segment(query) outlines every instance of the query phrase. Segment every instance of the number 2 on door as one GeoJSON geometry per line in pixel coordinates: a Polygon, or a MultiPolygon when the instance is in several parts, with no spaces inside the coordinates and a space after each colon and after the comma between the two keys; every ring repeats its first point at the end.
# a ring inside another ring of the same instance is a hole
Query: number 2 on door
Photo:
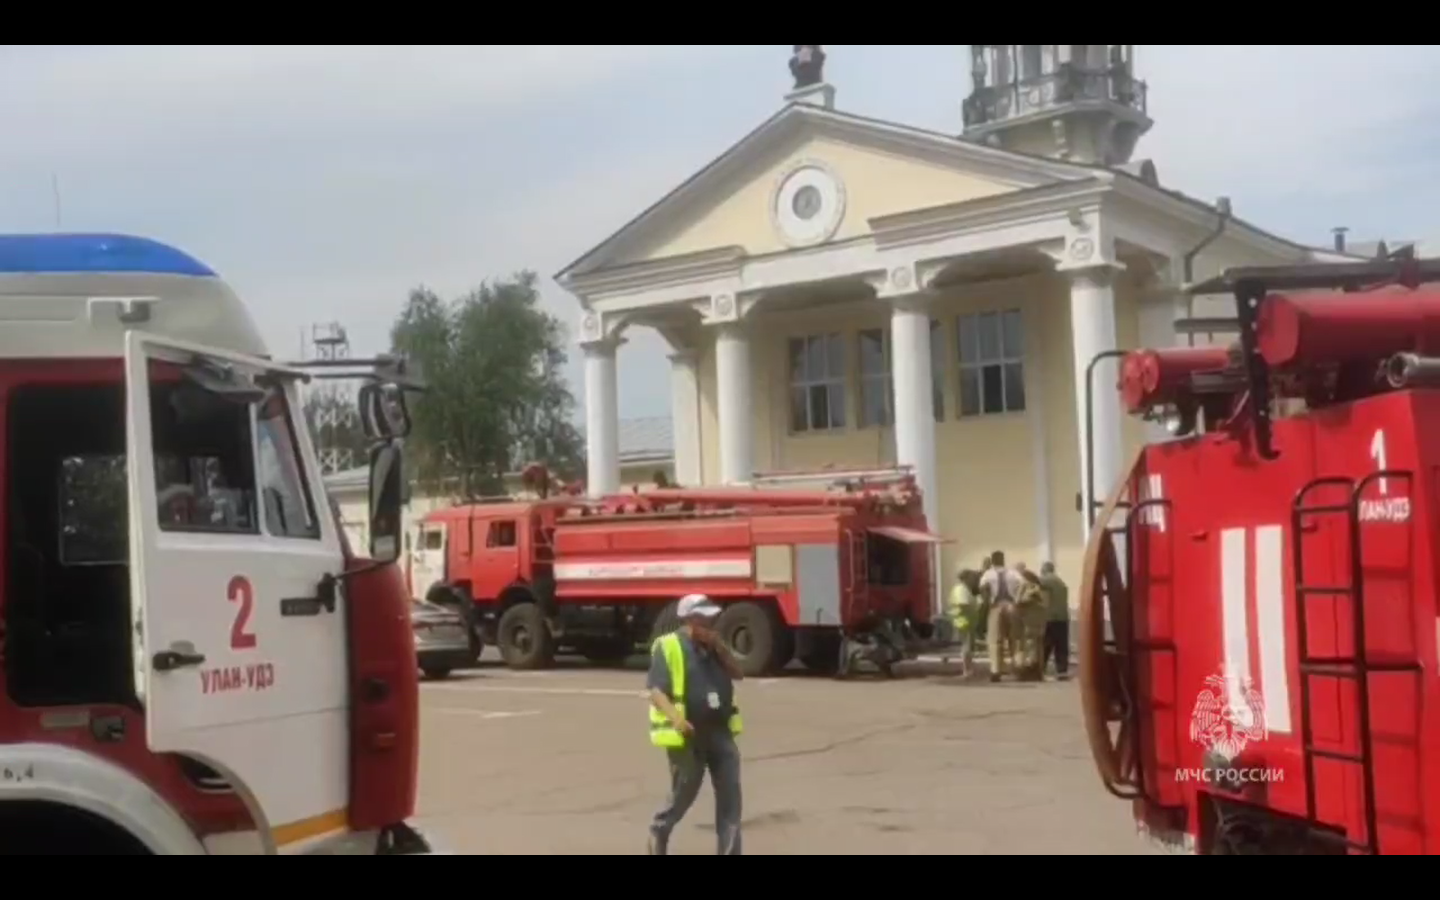
{"type": "Polygon", "coordinates": [[[231,628],[231,648],[239,650],[256,648],[257,642],[256,635],[248,630],[253,608],[253,587],[246,577],[237,575],[230,580],[227,590],[227,597],[230,602],[237,605],[236,615],[231,628]]]}

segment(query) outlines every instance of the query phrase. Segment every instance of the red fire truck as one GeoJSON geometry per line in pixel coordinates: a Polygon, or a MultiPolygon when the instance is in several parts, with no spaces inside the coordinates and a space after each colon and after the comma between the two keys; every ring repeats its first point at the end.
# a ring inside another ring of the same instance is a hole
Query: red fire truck
{"type": "Polygon", "coordinates": [[[1231,348],[1136,351],[1122,359],[1120,389],[1130,413],[1166,420],[1176,439],[1148,445],[1097,514],[1086,555],[1079,626],[1082,695],[1089,741],[1104,785],[1131,803],[1139,826],[1154,837],[1200,854],[1440,854],[1440,832],[1428,823],[1440,810],[1440,683],[1437,652],[1440,505],[1440,261],[1388,258],[1370,262],[1232,270],[1193,291],[1234,294],[1239,342],[1231,348]],[[1281,409],[1302,402],[1305,411],[1284,415],[1281,409]]]}
{"type": "Polygon", "coordinates": [[[913,476],[906,474],[880,480],[860,478],[822,490],[716,489],[657,489],[586,500],[577,497],[467,504],[427,514],[417,539],[425,560],[444,560],[437,570],[423,565],[412,571],[412,585],[433,602],[466,608],[488,643],[497,644],[506,663],[513,668],[546,668],[557,653],[575,652],[597,662],[618,662],[660,633],[673,629],[675,600],[689,592],[706,592],[725,607],[717,625],[748,674],[776,671],[796,658],[818,672],[844,673],[865,659],[885,670],[929,640],[947,640],[936,628],[932,551],[939,538],[928,531],[913,476]]]}
{"type": "Polygon", "coordinates": [[[4,409],[0,459],[0,752],[0,850],[7,854],[384,854],[426,852],[426,843],[404,822],[414,811],[418,762],[418,684],[407,592],[396,565],[402,528],[399,438],[409,425],[401,385],[383,373],[361,388],[362,418],[372,439],[370,560],[352,552],[322,490],[318,461],[299,409],[297,386],[309,373],[272,361],[243,303],[210,268],[175,248],[141,238],[113,235],[0,235],[0,394],[4,409]]]}

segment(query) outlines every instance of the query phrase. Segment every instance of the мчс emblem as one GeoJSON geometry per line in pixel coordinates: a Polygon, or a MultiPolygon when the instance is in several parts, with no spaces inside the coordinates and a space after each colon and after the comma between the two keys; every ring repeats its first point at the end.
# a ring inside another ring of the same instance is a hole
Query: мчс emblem
{"type": "Polygon", "coordinates": [[[1233,760],[1252,742],[1264,740],[1267,733],[1263,698],[1248,677],[1241,678],[1231,675],[1212,675],[1205,679],[1206,688],[1199,693],[1191,715],[1190,738],[1205,748],[1228,760],[1233,760]]]}

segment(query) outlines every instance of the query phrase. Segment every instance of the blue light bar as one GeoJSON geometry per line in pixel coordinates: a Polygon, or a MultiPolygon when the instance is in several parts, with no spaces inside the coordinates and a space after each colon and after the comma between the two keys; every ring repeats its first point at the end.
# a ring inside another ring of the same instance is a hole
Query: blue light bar
{"type": "Polygon", "coordinates": [[[30,234],[26,235],[0,235],[0,274],[67,274],[134,273],[216,277],[216,273],[206,265],[181,250],[146,238],[114,234],[30,234]]]}

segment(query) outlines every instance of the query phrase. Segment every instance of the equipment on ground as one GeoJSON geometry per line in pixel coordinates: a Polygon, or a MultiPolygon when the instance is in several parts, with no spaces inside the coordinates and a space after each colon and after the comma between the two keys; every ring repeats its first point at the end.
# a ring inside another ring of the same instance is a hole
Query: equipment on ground
{"type": "Polygon", "coordinates": [[[407,382],[398,364],[361,371],[360,416],[370,445],[370,558],[352,552],[326,494],[296,389],[308,372],[272,361],[244,304],[208,266],[172,247],[137,237],[81,234],[0,236],[0,395],[4,405],[0,517],[0,841],[6,854],[413,854],[429,846],[405,820],[414,813],[418,763],[418,676],[407,594],[399,568],[402,486],[399,441],[408,431],[407,382]]]}
{"type": "Polygon", "coordinates": [[[411,586],[432,602],[468,610],[488,643],[496,644],[509,667],[524,669],[548,667],[558,653],[578,653],[597,663],[619,663],[675,627],[675,600],[691,592],[703,592],[725,607],[716,625],[747,675],[773,673],[797,658],[812,670],[843,675],[865,661],[884,671],[929,642],[948,642],[948,621],[933,609],[934,546],[942,540],[927,530],[915,479],[908,472],[843,479],[824,489],[716,488],[661,488],[589,499],[572,496],[524,501],[477,502],[431,512],[420,523],[411,573],[411,586]]]}
{"type": "Polygon", "coordinates": [[[1233,293],[1239,339],[1236,347],[1137,351],[1124,355],[1119,388],[1129,412],[1167,422],[1175,439],[1147,445],[1095,515],[1085,558],[1079,621],[1080,678],[1088,737],[1103,784],[1114,796],[1131,801],[1140,828],[1157,839],[1202,854],[1440,854],[1436,739],[1440,739],[1440,681],[1437,677],[1437,523],[1440,465],[1440,261],[1390,258],[1356,263],[1236,269],[1190,290],[1197,294],[1233,293]]]}

